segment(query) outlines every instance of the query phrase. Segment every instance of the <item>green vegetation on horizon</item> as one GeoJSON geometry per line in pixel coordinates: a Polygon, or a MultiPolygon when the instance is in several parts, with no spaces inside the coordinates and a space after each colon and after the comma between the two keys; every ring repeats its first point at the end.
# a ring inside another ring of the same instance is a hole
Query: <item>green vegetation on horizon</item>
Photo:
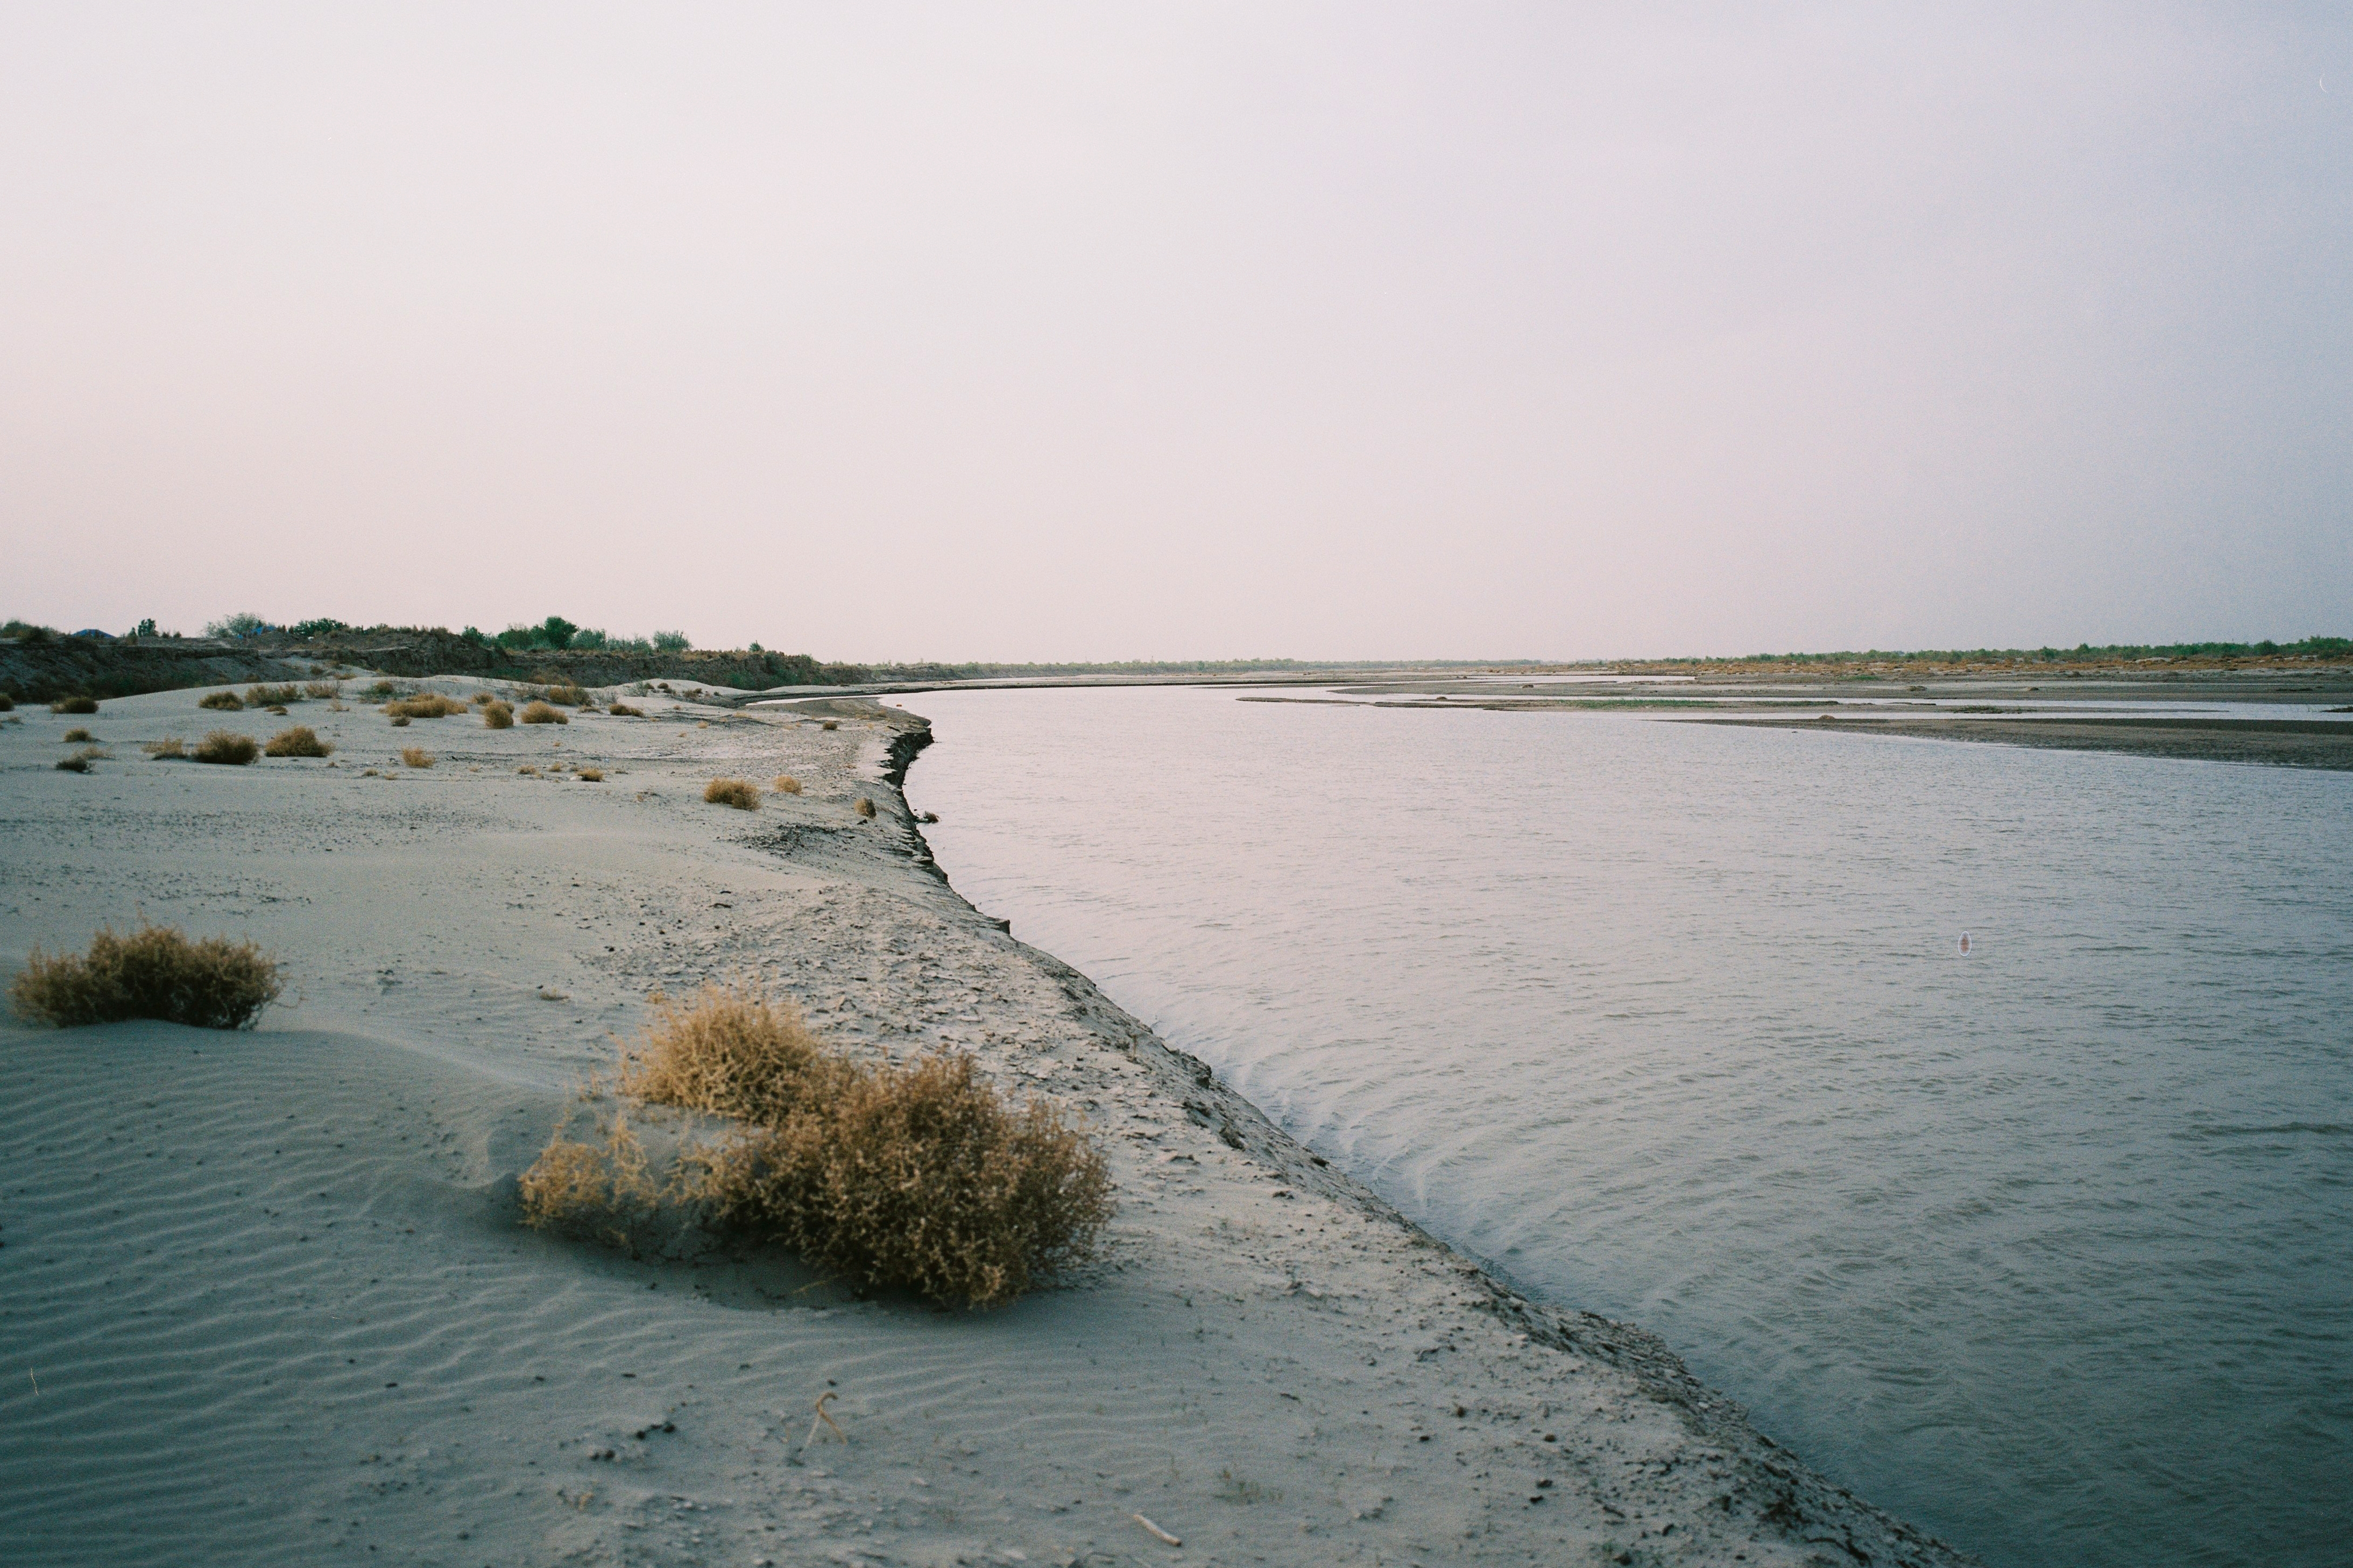
{"type": "Polygon", "coordinates": [[[2097,645],[2081,644],[2074,647],[1945,649],[1763,653],[1740,656],[1691,656],[1613,661],[1662,664],[1747,663],[1975,662],[2037,660],[2046,662],[2067,660],[2170,658],[2342,657],[2353,653],[2353,638],[2316,635],[2285,645],[2269,640],[2250,643],[2218,641],[2154,645],[2123,644],[2097,645]]]}

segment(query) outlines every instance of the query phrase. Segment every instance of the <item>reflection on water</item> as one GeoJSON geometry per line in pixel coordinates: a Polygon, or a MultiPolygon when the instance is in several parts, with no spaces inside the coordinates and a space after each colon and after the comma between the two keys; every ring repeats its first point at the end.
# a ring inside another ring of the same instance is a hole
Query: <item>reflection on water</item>
{"type": "Polygon", "coordinates": [[[2283,769],[1669,723],[1617,714],[1440,713],[1237,702],[1231,693],[1168,689],[926,693],[938,737],[909,780],[939,858],[962,893],[1060,956],[1440,1235],[1500,1264],[1546,1299],[1642,1322],[1824,1470],[1995,1563],[2339,1563],[2353,1418],[2353,777],[2283,769]]]}

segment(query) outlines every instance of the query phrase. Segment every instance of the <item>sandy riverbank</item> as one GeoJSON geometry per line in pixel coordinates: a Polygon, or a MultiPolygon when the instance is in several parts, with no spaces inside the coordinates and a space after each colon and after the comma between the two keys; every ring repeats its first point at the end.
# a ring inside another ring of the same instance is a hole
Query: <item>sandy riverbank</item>
{"type": "Polygon", "coordinates": [[[1960,1559],[1807,1471],[1638,1330],[1530,1304],[1325,1166],[1071,973],[972,911],[933,868],[889,774],[921,721],[872,705],[741,714],[650,697],[649,716],[489,731],[469,716],[393,728],[370,706],[218,716],[183,690],[0,729],[0,966],[146,915],[202,933],[251,934],[280,955],[293,989],[250,1036],[135,1024],[68,1033],[0,1028],[13,1093],[0,1123],[0,1523],[16,1561],[533,1563],[1951,1563],[1960,1559]],[[540,1236],[517,1225],[512,1180],[656,989],[754,973],[855,1049],[969,1049],[1002,1084],[1050,1093],[1092,1121],[1110,1150],[1122,1207],[1103,1262],[1057,1289],[977,1317],[855,1294],[779,1258],[636,1258],[540,1236]],[[337,757],[234,769],[143,760],[141,741],[301,721],[338,743],[337,757]],[[702,803],[702,783],[720,773],[803,781],[751,815],[702,803]],[[53,769],[69,724],[92,729],[113,755],[83,776],[53,769]],[[826,1390],[850,1440],[801,1447],[826,1390]],[[431,769],[399,768],[402,745],[435,752],[431,769]],[[601,784],[547,769],[596,764],[601,784]]]}

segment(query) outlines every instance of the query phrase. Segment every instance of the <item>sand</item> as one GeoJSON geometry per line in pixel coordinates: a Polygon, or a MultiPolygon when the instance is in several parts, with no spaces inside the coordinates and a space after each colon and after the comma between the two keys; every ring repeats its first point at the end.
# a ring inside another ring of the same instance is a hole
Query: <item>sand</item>
{"type": "Polygon", "coordinates": [[[890,775],[923,735],[918,719],[869,702],[744,714],[649,697],[649,716],[489,731],[470,716],[391,727],[372,707],[215,715],[183,690],[0,728],[0,968],[145,915],[199,934],[252,935],[280,955],[290,995],[248,1035],[136,1024],[69,1031],[0,1027],[11,1092],[0,1112],[0,1530],[12,1563],[1946,1563],[1963,1560],[1814,1475],[1639,1330],[1527,1301],[1322,1163],[1066,968],[972,910],[934,868],[890,775]],[[649,992],[754,975],[856,1051],[968,1050],[1008,1089],[1044,1092],[1092,1123],[1109,1151],[1122,1205],[1101,1262],[1006,1310],[963,1314],[816,1278],[789,1257],[734,1256],[691,1234],[639,1257],[522,1227],[514,1179],[643,1016],[649,992]],[[273,760],[242,769],[143,760],[139,742],[230,727],[261,737],[304,721],[340,748],[332,762],[273,760]],[[746,814],[701,801],[720,773],[804,783],[746,814]],[[91,728],[113,755],[82,776],[51,767],[69,724],[91,728]],[[596,764],[604,783],[517,769],[596,764]],[[435,752],[432,769],[399,768],[402,745],[435,752]],[[846,1443],[811,1418],[827,1392],[846,1443]]]}

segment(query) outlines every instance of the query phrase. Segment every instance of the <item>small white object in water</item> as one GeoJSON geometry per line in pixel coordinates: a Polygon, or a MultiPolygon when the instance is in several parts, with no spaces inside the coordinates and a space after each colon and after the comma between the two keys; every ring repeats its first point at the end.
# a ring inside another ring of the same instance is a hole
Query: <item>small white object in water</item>
{"type": "Polygon", "coordinates": [[[1958,945],[1960,953],[1966,955],[1970,952],[1972,946],[1972,939],[1968,933],[1965,932],[1960,936],[1958,945]]]}

